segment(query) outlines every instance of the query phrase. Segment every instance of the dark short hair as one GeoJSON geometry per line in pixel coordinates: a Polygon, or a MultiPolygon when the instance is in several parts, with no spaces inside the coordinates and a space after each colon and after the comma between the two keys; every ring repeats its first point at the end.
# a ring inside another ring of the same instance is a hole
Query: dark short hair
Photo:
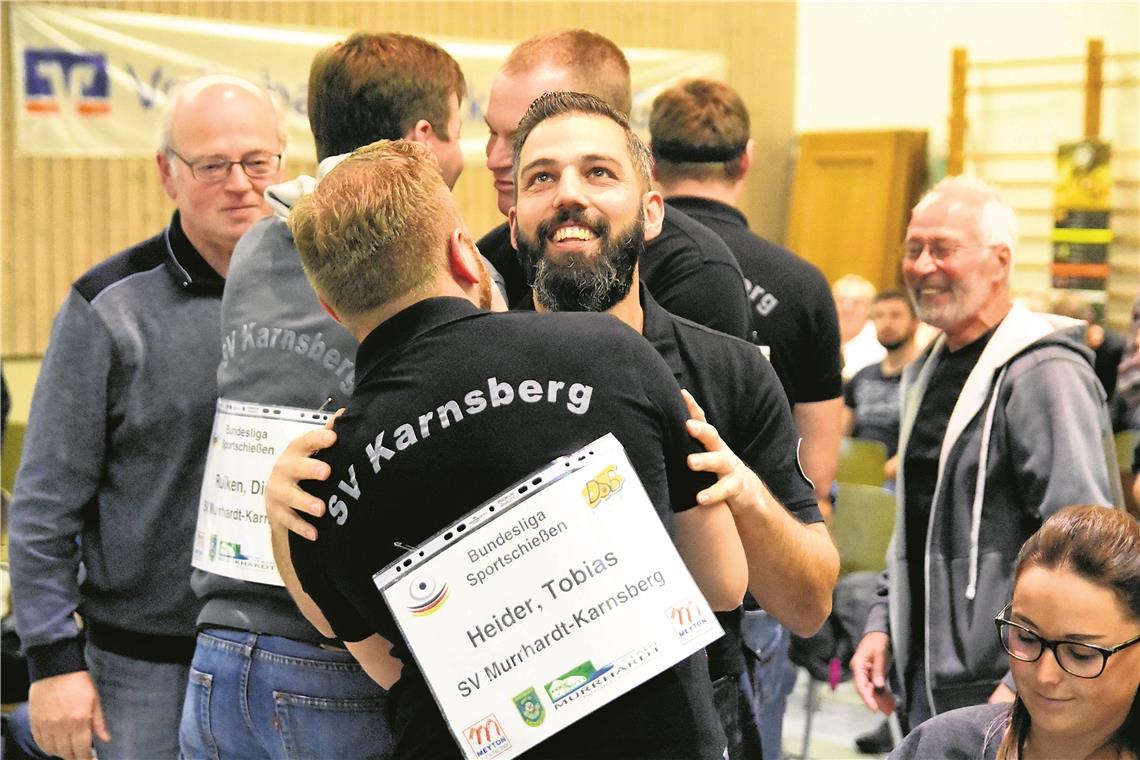
{"type": "Polygon", "coordinates": [[[901,300],[905,302],[912,317],[917,318],[917,314],[915,306],[911,298],[908,293],[900,289],[893,289],[880,292],[873,298],[872,303],[878,303],[889,300],[901,300]]]}
{"type": "Polygon", "coordinates": [[[514,136],[513,153],[515,192],[517,198],[521,150],[531,132],[540,124],[549,119],[568,114],[598,115],[609,119],[622,128],[626,137],[626,145],[633,167],[645,190],[649,190],[652,158],[648,148],[632,129],[626,116],[596,96],[575,92],[548,92],[533,101],[520,122],[514,136]]]}
{"type": "Polygon", "coordinates": [[[502,70],[509,74],[527,73],[544,65],[565,70],[570,74],[575,90],[588,93],[603,100],[618,112],[628,115],[632,107],[632,93],[629,64],[620,47],[607,38],[593,31],[579,28],[543,33],[524,40],[511,51],[502,70]]]}
{"type": "Polygon", "coordinates": [[[318,52],[312,61],[308,86],[308,113],[319,159],[350,152],[381,139],[402,139],[420,118],[428,120],[440,140],[447,140],[450,115],[450,96],[454,94],[461,103],[466,92],[466,82],[458,63],[440,46],[416,36],[392,33],[355,33],[348,38],[318,52]]]}
{"type": "Polygon", "coordinates": [[[649,126],[658,179],[666,184],[683,180],[710,181],[736,181],[742,176],[742,157],[750,135],[750,118],[742,99],[729,85],[713,79],[697,78],[683,81],[661,92],[652,103],[649,126]]]}

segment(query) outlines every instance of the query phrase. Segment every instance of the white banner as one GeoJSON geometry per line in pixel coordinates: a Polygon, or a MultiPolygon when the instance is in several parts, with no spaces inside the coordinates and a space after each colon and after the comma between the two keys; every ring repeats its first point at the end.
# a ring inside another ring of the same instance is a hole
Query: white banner
{"type": "MultiPolygon", "coordinates": [[[[152,155],[159,141],[161,107],[172,84],[185,77],[212,71],[239,75],[265,85],[278,95],[287,115],[290,154],[304,159],[316,156],[307,120],[307,77],[314,52],[348,36],[353,31],[249,24],[161,14],[136,13],[89,8],[18,4],[11,6],[12,104],[16,118],[17,150],[27,156],[124,157],[152,155]]],[[[633,123],[644,130],[653,97],[677,79],[692,76],[725,76],[727,59],[720,53],[631,48],[624,51],[629,59],[634,93],[633,123]]],[[[483,153],[487,134],[483,116],[492,79],[514,43],[431,36],[459,62],[467,79],[468,97],[464,103],[463,147],[470,155],[483,153]]]]}
{"type": "Polygon", "coordinates": [[[324,424],[331,415],[320,411],[231,401],[219,398],[205,466],[192,559],[193,567],[223,576],[271,585],[284,586],[273,559],[270,531],[264,503],[265,484],[274,463],[289,442],[311,429],[324,424]]]}
{"type": "Polygon", "coordinates": [[[477,760],[498,757],[508,760],[655,676],[724,634],[672,543],[618,440],[609,434],[574,455],[557,461],[443,531],[374,577],[466,759],[477,760]]]}

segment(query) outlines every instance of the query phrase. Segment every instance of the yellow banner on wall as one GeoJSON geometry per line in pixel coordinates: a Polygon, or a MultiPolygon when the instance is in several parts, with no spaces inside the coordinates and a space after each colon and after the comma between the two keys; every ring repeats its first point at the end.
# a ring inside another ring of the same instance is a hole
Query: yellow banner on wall
{"type": "MultiPolygon", "coordinates": [[[[267,87],[280,98],[286,116],[290,155],[312,158],[315,154],[306,116],[308,68],[314,52],[348,36],[352,30],[321,29],[224,22],[191,17],[45,5],[13,5],[11,9],[11,51],[14,76],[12,92],[18,152],[29,157],[127,157],[151,155],[159,141],[161,114],[169,89],[182,78],[212,72],[242,75],[267,87]]],[[[634,93],[633,123],[644,130],[650,105],[657,93],[678,79],[691,76],[726,76],[726,58],[720,53],[636,48],[624,50],[629,59],[634,93]]],[[[431,37],[458,61],[467,79],[468,97],[464,104],[463,144],[465,152],[482,153],[487,137],[483,116],[492,79],[515,42],[431,37]]]]}

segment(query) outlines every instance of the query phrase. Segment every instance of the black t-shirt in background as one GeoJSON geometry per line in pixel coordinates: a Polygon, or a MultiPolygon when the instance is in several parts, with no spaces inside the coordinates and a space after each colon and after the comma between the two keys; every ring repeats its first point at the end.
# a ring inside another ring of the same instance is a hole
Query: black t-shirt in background
{"type": "Polygon", "coordinates": [[[876,363],[859,370],[844,387],[844,404],[855,414],[855,422],[851,433],[852,437],[879,441],[887,447],[887,457],[894,456],[897,450],[900,424],[900,396],[901,373],[889,376],[883,373],[881,363],[876,363]]]}
{"type": "MultiPolygon", "coordinates": [[[[608,314],[486,314],[462,299],[432,298],[411,306],[382,324],[362,342],[357,357],[357,386],[346,414],[337,422],[338,442],[320,455],[332,466],[332,476],[323,483],[306,483],[306,488],[327,503],[336,494],[348,508],[343,524],[336,522],[340,507],[313,521],[321,536],[315,544],[292,536],[293,564],[302,583],[344,641],[359,641],[377,632],[393,643],[392,654],[405,662],[401,678],[389,694],[396,758],[458,758],[458,749],[371,576],[403,553],[395,544],[415,545],[531,472],[611,431],[621,441],[663,524],[673,534],[673,514],[695,505],[695,493],[713,480],[689,471],[684,458],[700,446],[685,433],[686,409],[668,369],[645,340],[608,314]],[[352,465],[360,495],[347,501],[340,483],[352,465]],[[370,446],[381,466],[376,473],[368,452],[370,446]]],[[[697,653],[549,739],[526,756],[557,759],[590,756],[619,758],[720,757],[725,741],[714,709],[704,653],[697,653]]]]}
{"type": "Polygon", "coordinates": [[[769,356],[791,404],[823,401],[839,397],[842,391],[840,343],[837,313],[830,287],[819,269],[793,252],[760,237],[749,230],[746,217],[737,209],[710,199],[694,197],[672,197],[667,205],[681,210],[721,237],[737,260],[744,275],[756,343],[769,349],[769,356]]]}
{"type": "MultiPolygon", "coordinates": [[[[972,343],[955,351],[943,351],[931,375],[904,453],[905,481],[905,545],[911,595],[910,622],[912,638],[912,665],[921,662],[925,639],[925,596],[924,561],[929,519],[936,484],[940,454],[951,414],[968,376],[974,368],[993,333],[992,329],[972,343]]],[[[913,673],[907,673],[908,683],[913,673]]]]}

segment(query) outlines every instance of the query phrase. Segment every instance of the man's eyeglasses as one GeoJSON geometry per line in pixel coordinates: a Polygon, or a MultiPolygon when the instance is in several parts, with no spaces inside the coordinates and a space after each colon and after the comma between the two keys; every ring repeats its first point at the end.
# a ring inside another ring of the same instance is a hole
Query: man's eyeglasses
{"type": "Polygon", "coordinates": [[[220,156],[209,156],[190,161],[183,157],[171,148],[170,153],[187,165],[190,169],[192,174],[198,181],[206,183],[216,183],[228,179],[234,165],[240,165],[247,177],[255,179],[271,176],[280,168],[282,155],[263,152],[252,153],[235,162],[220,156]]]}
{"type": "Polygon", "coordinates": [[[924,250],[929,250],[931,257],[936,260],[942,260],[950,257],[962,250],[967,250],[981,247],[983,246],[968,246],[953,242],[936,239],[928,242],[920,240],[908,240],[903,242],[902,251],[907,259],[918,259],[924,250]]]}
{"type": "Polygon", "coordinates": [[[1051,649],[1060,668],[1073,676],[1089,679],[1098,677],[1104,670],[1110,656],[1140,641],[1139,635],[1114,647],[1106,648],[1086,643],[1062,640],[1047,640],[1026,627],[1008,620],[1003,617],[1009,609],[1008,605],[994,621],[1003,647],[1011,657],[1026,662],[1036,662],[1047,649],[1051,649]]]}

